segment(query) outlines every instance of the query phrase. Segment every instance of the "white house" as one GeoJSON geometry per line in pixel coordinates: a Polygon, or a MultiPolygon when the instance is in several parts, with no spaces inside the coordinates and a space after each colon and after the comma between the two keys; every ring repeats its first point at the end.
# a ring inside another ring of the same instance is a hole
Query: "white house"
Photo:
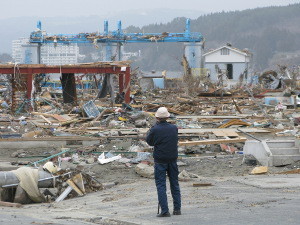
{"type": "Polygon", "coordinates": [[[205,64],[205,68],[209,70],[208,71],[209,77],[211,81],[218,81],[218,74],[226,74],[229,82],[234,83],[238,81],[242,78],[246,81],[248,77],[249,66],[252,54],[247,50],[241,50],[233,47],[229,44],[226,45],[219,48],[208,52],[203,55],[205,64]]]}

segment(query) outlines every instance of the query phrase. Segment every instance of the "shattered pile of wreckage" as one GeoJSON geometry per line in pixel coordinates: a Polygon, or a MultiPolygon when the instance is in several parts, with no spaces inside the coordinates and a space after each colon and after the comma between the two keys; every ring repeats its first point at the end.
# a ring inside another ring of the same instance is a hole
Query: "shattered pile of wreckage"
{"type": "MultiPolygon", "coordinates": [[[[288,136],[294,143],[293,148],[298,147],[300,113],[298,109],[300,89],[298,81],[299,70],[287,73],[287,68],[282,68],[289,76],[282,78],[274,72],[267,72],[259,76],[253,77],[251,84],[237,84],[233,88],[207,83],[202,85],[185,87],[183,83],[166,79],[165,83],[173,84],[167,89],[142,90],[138,78],[131,79],[131,101],[128,105],[121,96],[117,96],[113,105],[110,97],[97,98],[97,90],[84,89],[78,90],[80,100],[76,106],[62,103],[61,91],[44,86],[37,95],[32,109],[19,106],[15,112],[11,113],[11,104],[7,96],[9,92],[9,80],[3,79],[1,89],[2,95],[1,100],[0,131],[1,151],[9,157],[11,164],[19,168],[11,171],[0,171],[1,200],[9,204],[17,203],[24,204],[34,202],[59,202],[65,199],[108,188],[118,183],[114,178],[105,180],[105,173],[118,173],[117,168],[126,168],[128,173],[132,170],[141,176],[153,179],[153,166],[152,149],[144,140],[148,129],[156,123],[154,114],[159,107],[166,106],[171,114],[169,121],[179,127],[179,159],[198,159],[202,156],[213,157],[232,155],[241,155],[244,161],[263,166],[255,168],[253,174],[266,173],[268,167],[289,165],[300,160],[299,148],[293,159],[280,159],[271,151],[274,147],[263,148],[270,142],[288,136]],[[260,156],[257,148],[274,155],[272,159],[260,156]],[[91,168],[95,166],[106,168],[99,173],[91,168]],[[108,165],[113,165],[115,171],[108,171],[108,165]]],[[[200,178],[192,169],[182,171],[180,176],[181,180],[200,178]]]]}

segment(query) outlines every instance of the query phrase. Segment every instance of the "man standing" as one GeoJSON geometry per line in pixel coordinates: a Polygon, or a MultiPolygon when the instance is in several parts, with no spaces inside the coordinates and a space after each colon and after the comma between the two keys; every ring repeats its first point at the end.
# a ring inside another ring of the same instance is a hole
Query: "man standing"
{"type": "Polygon", "coordinates": [[[161,213],[156,216],[159,217],[170,217],[167,198],[166,189],[166,173],[169,178],[171,192],[173,200],[173,215],[181,215],[181,200],[180,189],[178,179],[178,168],[177,164],[178,152],[178,128],[174,125],[171,124],[166,121],[170,115],[166,107],[160,107],[157,111],[155,115],[157,121],[156,125],[151,128],[148,132],[146,140],[150,146],[154,146],[154,151],[153,155],[155,164],[155,180],[157,191],[159,204],[161,208],[161,213]]]}

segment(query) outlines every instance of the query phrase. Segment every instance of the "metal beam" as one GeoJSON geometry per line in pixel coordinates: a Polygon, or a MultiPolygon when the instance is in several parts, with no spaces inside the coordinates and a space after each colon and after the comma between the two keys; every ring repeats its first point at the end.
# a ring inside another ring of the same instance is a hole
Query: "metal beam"
{"type": "MultiPolygon", "coordinates": [[[[81,67],[77,65],[75,65],[71,67],[50,66],[48,67],[44,65],[38,65],[34,67],[31,68],[25,65],[24,64],[24,68],[21,64],[18,68],[18,73],[23,74],[30,74],[51,73],[85,73],[83,74],[92,73],[96,73],[100,74],[104,73],[115,74],[124,74],[127,72],[122,70],[121,71],[121,67],[111,66],[113,67],[96,67],[98,66],[92,67],[81,67]]],[[[0,66],[0,74],[14,74],[14,68],[13,66],[9,67],[4,67],[0,66]]]]}
{"type": "MultiPolygon", "coordinates": [[[[90,74],[114,74],[118,75],[120,80],[119,82],[120,86],[119,90],[121,95],[124,90],[125,93],[125,102],[128,103],[130,102],[130,79],[131,73],[129,64],[125,62],[121,63],[122,62],[104,62],[106,63],[86,64],[76,65],[50,66],[39,64],[27,64],[19,65],[17,70],[19,74],[23,76],[27,76],[27,98],[31,100],[32,84],[33,74],[39,74],[43,73],[45,74],[49,73],[70,74],[74,75],[64,75],[62,81],[63,79],[63,86],[65,86],[64,99],[64,103],[76,103],[77,98],[76,93],[75,79],[73,79],[75,73],[90,74]],[[124,88],[126,88],[125,92],[124,88]]],[[[12,110],[14,111],[16,106],[15,97],[15,77],[15,73],[16,69],[14,65],[7,64],[3,65],[0,65],[0,74],[12,74],[12,110]]]]}

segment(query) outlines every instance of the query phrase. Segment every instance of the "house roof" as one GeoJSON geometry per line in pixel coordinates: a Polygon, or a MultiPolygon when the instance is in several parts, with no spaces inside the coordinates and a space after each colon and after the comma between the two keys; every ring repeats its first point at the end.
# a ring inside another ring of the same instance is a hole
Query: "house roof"
{"type": "Polygon", "coordinates": [[[220,50],[224,48],[226,48],[233,51],[243,55],[246,56],[247,56],[250,54],[245,52],[245,51],[235,48],[231,47],[227,45],[220,47],[214,50],[208,52],[202,55],[205,56],[211,54],[220,50]]]}

